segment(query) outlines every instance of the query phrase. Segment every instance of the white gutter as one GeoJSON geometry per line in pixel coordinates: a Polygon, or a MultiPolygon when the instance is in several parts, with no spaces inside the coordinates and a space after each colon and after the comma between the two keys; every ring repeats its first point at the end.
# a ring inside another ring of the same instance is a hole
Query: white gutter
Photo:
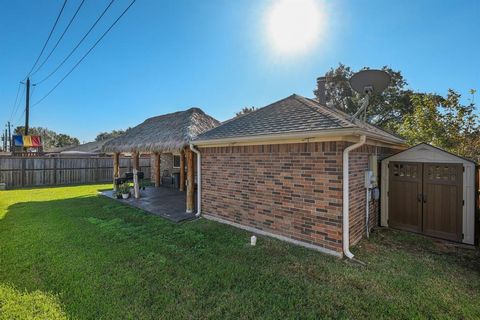
{"type": "Polygon", "coordinates": [[[190,144],[190,149],[194,152],[196,153],[197,157],[197,213],[194,215],[198,218],[201,214],[201,155],[199,150],[195,148],[194,144],[190,144]]]}
{"type": "Polygon", "coordinates": [[[277,134],[269,134],[250,136],[223,138],[204,140],[199,139],[194,141],[195,145],[208,147],[210,145],[226,144],[231,145],[246,143],[267,143],[273,140],[280,140],[297,139],[301,140],[305,139],[324,138],[343,136],[352,136],[365,135],[372,139],[394,146],[400,144],[405,144],[405,141],[399,138],[388,138],[382,135],[368,131],[362,128],[343,128],[341,129],[329,129],[304,132],[300,132],[277,134]]]}
{"type": "Polygon", "coordinates": [[[349,152],[362,146],[366,141],[366,135],[361,135],[359,142],[356,143],[345,148],[343,152],[343,242],[343,250],[344,254],[347,258],[351,259],[355,256],[350,252],[349,245],[349,152]]]}

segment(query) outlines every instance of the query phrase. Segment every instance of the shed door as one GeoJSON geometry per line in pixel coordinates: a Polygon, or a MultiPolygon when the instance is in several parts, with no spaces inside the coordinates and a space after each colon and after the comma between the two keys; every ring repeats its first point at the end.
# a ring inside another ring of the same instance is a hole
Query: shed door
{"type": "Polygon", "coordinates": [[[463,185],[463,166],[460,164],[442,164],[424,163],[423,186],[424,201],[423,206],[423,231],[425,234],[449,240],[458,241],[462,241],[462,217],[463,195],[462,189],[463,185]]]}
{"type": "Polygon", "coordinates": [[[389,225],[394,228],[402,229],[415,232],[422,232],[422,203],[421,199],[422,189],[422,163],[391,162],[389,168],[389,225]]]}
{"type": "Polygon", "coordinates": [[[391,227],[420,233],[453,241],[462,241],[463,177],[463,164],[412,163],[408,162],[390,162],[389,169],[389,223],[391,227]]]}

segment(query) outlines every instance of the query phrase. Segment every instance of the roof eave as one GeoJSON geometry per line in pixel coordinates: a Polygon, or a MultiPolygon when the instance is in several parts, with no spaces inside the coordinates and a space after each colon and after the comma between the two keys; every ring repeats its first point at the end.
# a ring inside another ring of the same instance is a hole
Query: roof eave
{"type": "Polygon", "coordinates": [[[403,148],[406,145],[404,139],[394,139],[370,132],[360,128],[342,128],[340,129],[331,129],[303,132],[297,132],[277,134],[272,134],[225,138],[217,139],[210,139],[200,140],[202,139],[191,141],[194,145],[207,147],[217,145],[231,145],[249,143],[268,143],[269,141],[294,140],[301,140],[304,142],[317,138],[323,138],[345,136],[356,136],[365,135],[370,139],[394,146],[403,148]]]}

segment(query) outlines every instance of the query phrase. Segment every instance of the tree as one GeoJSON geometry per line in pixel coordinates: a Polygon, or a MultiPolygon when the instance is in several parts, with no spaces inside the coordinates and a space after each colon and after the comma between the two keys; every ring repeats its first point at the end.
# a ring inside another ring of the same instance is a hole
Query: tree
{"type": "Polygon", "coordinates": [[[100,132],[95,139],[95,141],[101,141],[119,136],[131,129],[132,128],[129,128],[125,130],[113,130],[110,132],[100,132]]]}
{"type": "Polygon", "coordinates": [[[406,139],[409,145],[413,145],[424,142],[437,146],[453,153],[476,161],[480,161],[480,134],[479,117],[475,111],[475,105],[472,98],[470,105],[462,105],[460,101],[461,95],[450,89],[446,98],[433,94],[421,94],[419,93],[412,95],[412,104],[414,108],[412,113],[405,115],[404,122],[399,125],[398,129],[398,133],[406,139]]]}
{"type": "Polygon", "coordinates": [[[413,113],[404,115],[404,121],[398,125],[398,133],[407,140],[407,144],[412,146],[423,142],[438,146],[445,146],[445,136],[446,132],[442,122],[442,116],[438,107],[439,104],[442,98],[432,94],[417,94],[412,95],[411,99],[413,107],[413,113]]]}
{"type": "MultiPolygon", "coordinates": [[[[48,150],[54,148],[60,148],[70,146],[75,146],[80,144],[78,139],[65,134],[59,134],[53,131],[46,128],[40,127],[29,127],[29,135],[37,135],[42,137],[42,141],[44,150],[48,150]]],[[[23,135],[25,131],[23,126],[19,126],[14,129],[14,134],[23,135]]]]}
{"type": "MultiPolygon", "coordinates": [[[[383,93],[371,97],[366,119],[373,124],[404,137],[409,145],[414,145],[424,142],[434,145],[456,154],[475,160],[480,162],[480,139],[479,116],[476,112],[475,97],[476,90],[472,88],[469,92],[472,96],[468,105],[462,105],[460,94],[450,89],[446,97],[435,94],[419,93],[406,89],[407,83],[400,72],[385,66],[381,69],[391,74],[391,83],[383,93]]],[[[327,106],[338,108],[350,114],[354,114],[361,105],[362,96],[352,90],[348,81],[354,72],[351,68],[343,64],[339,64],[337,68],[329,70],[326,74],[325,93],[327,106]]],[[[318,87],[314,92],[318,99],[319,93],[318,87]]]]}
{"type": "Polygon", "coordinates": [[[257,109],[253,106],[251,107],[246,107],[242,108],[242,110],[238,112],[236,112],[236,117],[241,116],[248,113],[255,111],[257,109]]]}
{"type": "Polygon", "coordinates": [[[57,134],[55,138],[55,147],[60,147],[75,146],[80,144],[78,139],[77,138],[71,137],[65,134],[57,134]]]}
{"type": "MultiPolygon", "coordinates": [[[[403,116],[412,112],[412,106],[410,98],[412,91],[405,88],[407,84],[400,71],[396,71],[386,66],[381,69],[390,74],[391,78],[390,86],[381,94],[376,94],[371,97],[367,113],[367,120],[373,124],[390,131],[396,131],[398,124],[403,122],[403,116]]],[[[361,105],[362,96],[351,89],[348,81],[355,72],[349,67],[340,63],[338,67],[330,70],[325,74],[326,80],[325,89],[327,105],[340,109],[350,114],[354,114],[361,105]]],[[[318,99],[318,87],[314,92],[318,99]]],[[[360,70],[369,69],[365,67],[360,70]]]]}

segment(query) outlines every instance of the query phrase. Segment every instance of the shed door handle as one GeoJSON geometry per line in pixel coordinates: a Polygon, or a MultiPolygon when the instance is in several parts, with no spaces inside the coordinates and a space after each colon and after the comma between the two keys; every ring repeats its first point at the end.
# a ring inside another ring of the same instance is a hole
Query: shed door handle
{"type": "Polygon", "coordinates": [[[423,203],[427,203],[427,195],[425,194],[423,194],[423,203]]]}
{"type": "Polygon", "coordinates": [[[422,195],[423,194],[419,193],[417,195],[417,200],[418,202],[422,202],[422,195]]]}

